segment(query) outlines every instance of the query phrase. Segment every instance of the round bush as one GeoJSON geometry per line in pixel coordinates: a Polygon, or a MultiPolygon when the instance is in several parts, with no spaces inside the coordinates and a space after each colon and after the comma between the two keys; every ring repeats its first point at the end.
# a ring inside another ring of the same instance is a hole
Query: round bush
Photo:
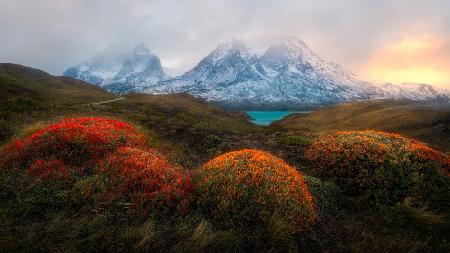
{"type": "Polygon", "coordinates": [[[169,208],[174,207],[183,212],[186,211],[189,204],[189,198],[192,188],[189,174],[183,169],[172,165],[154,149],[150,149],[144,150],[139,148],[129,147],[122,147],[103,161],[99,167],[98,174],[107,177],[110,187],[105,198],[109,201],[116,199],[125,197],[130,200],[133,205],[138,206],[149,206],[152,208],[169,208]]]}
{"type": "Polygon", "coordinates": [[[94,165],[108,154],[115,151],[118,147],[131,146],[144,146],[146,142],[145,137],[129,124],[116,120],[105,118],[69,118],[48,126],[25,138],[17,140],[5,146],[1,152],[3,158],[2,165],[7,168],[25,169],[36,176],[51,177],[52,173],[63,174],[56,177],[67,175],[67,167],[71,167],[79,173],[84,174],[86,170],[94,165]],[[58,173],[60,169],[64,173],[58,173]]]}
{"type": "Polygon", "coordinates": [[[427,201],[439,196],[448,195],[448,177],[450,161],[448,156],[432,149],[421,142],[394,134],[369,130],[364,131],[358,131],[340,132],[322,137],[315,141],[305,153],[305,158],[311,161],[313,168],[322,176],[333,179],[342,189],[346,195],[355,197],[374,204],[391,204],[401,201],[408,196],[427,201]]]}
{"type": "Polygon", "coordinates": [[[230,152],[217,157],[208,162],[196,171],[196,187],[198,194],[198,201],[203,210],[211,215],[221,223],[241,227],[250,227],[273,226],[275,222],[284,226],[292,226],[291,232],[298,232],[307,228],[315,219],[316,215],[312,198],[304,181],[302,174],[281,160],[266,152],[248,149],[230,152]]]}

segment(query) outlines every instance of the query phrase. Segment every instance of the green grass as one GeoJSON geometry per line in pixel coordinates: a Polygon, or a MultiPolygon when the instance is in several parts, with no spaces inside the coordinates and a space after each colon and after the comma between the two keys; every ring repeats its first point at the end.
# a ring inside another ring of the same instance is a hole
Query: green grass
{"type": "Polygon", "coordinates": [[[311,144],[311,139],[308,138],[304,136],[298,135],[295,135],[291,136],[286,136],[282,139],[282,143],[289,145],[294,145],[307,146],[311,144]]]}

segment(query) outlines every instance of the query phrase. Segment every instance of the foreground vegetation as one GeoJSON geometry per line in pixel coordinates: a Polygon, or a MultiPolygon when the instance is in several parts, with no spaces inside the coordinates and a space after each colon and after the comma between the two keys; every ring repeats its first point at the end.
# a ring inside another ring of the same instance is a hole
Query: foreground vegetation
{"type": "MultiPolygon", "coordinates": [[[[0,69],[1,100],[0,105],[0,136],[2,155],[0,174],[0,217],[0,252],[28,251],[75,252],[114,251],[157,252],[237,252],[241,251],[282,252],[449,252],[450,239],[448,155],[430,148],[424,143],[397,135],[372,131],[334,132],[329,125],[327,132],[309,129],[301,122],[282,123],[263,128],[250,124],[244,114],[226,111],[187,95],[157,95],[132,94],[120,99],[91,85],[70,79],[54,77],[40,71],[3,63],[0,69]],[[115,100],[107,103],[97,102],[115,100]]],[[[422,135],[414,136],[445,152],[445,146],[439,140],[445,138],[445,131],[427,131],[427,111],[418,130],[422,135]]],[[[439,118],[440,129],[445,129],[445,109],[433,109],[433,120],[439,118]]],[[[407,119],[393,130],[412,137],[407,119]]]]}

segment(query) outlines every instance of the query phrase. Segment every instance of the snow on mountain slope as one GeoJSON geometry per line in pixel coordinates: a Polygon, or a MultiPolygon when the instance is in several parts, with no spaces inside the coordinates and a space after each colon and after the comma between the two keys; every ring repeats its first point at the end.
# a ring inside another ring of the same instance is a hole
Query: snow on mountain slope
{"type": "Polygon", "coordinates": [[[354,75],[336,64],[324,61],[318,56],[302,41],[294,37],[288,37],[282,39],[270,46],[262,53],[256,54],[240,41],[234,40],[221,44],[189,71],[170,80],[161,65],[159,58],[152,54],[142,45],[136,46],[132,52],[126,52],[114,49],[108,49],[93,58],[67,70],[64,74],[96,84],[116,93],[137,92],[144,92],[156,94],[175,93],[188,93],[230,108],[241,109],[295,109],[313,107],[355,100],[386,99],[436,100],[440,103],[449,103],[449,93],[425,84],[373,84],[369,82],[360,80],[354,75]]]}
{"type": "Polygon", "coordinates": [[[360,100],[383,96],[383,89],[366,82],[358,80],[350,73],[344,70],[337,65],[323,61],[307,47],[305,43],[293,37],[288,37],[267,49],[264,54],[260,56],[251,54],[249,49],[241,42],[235,40],[220,45],[191,70],[184,74],[174,79],[161,82],[145,90],[150,93],[163,93],[186,92],[226,106],[236,108],[276,108],[280,109],[285,108],[311,107],[351,100],[360,100]]]}
{"type": "Polygon", "coordinates": [[[63,75],[78,79],[98,85],[110,91],[118,93],[122,93],[134,91],[140,91],[162,80],[169,78],[165,73],[158,57],[150,53],[148,49],[142,44],[138,44],[131,52],[118,47],[110,46],[92,58],[81,63],[74,67],[68,68],[63,75]]]}
{"type": "Polygon", "coordinates": [[[446,90],[441,90],[427,84],[413,83],[409,83],[395,84],[387,83],[385,84],[378,84],[379,87],[383,89],[385,98],[400,99],[405,99],[422,101],[427,100],[434,100],[441,103],[450,103],[450,92],[446,90]]]}
{"type": "Polygon", "coordinates": [[[234,40],[220,45],[191,70],[175,79],[163,81],[144,90],[149,93],[162,93],[185,92],[220,104],[227,107],[245,109],[283,109],[313,107],[347,101],[390,98],[397,99],[442,99],[447,96],[428,85],[394,85],[390,84],[382,85],[377,85],[357,79],[356,76],[337,65],[323,60],[308,48],[304,42],[294,37],[288,37],[269,47],[262,55],[251,54],[249,49],[241,42],[234,40]]]}

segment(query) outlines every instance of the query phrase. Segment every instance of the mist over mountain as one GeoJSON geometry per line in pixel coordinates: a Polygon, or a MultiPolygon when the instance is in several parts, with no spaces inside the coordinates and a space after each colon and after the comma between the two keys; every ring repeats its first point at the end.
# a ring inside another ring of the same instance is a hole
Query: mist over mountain
{"type": "Polygon", "coordinates": [[[160,59],[146,48],[144,44],[140,44],[135,46],[132,50],[128,51],[118,46],[110,46],[95,56],[73,67],[68,68],[63,75],[85,81],[99,86],[115,93],[127,93],[133,91],[140,91],[146,88],[147,85],[155,84],[160,81],[169,78],[161,64],[160,59]]]}
{"type": "Polygon", "coordinates": [[[190,70],[179,76],[172,78],[166,74],[158,57],[150,53],[144,45],[138,45],[130,52],[112,48],[108,48],[91,59],[67,70],[64,75],[93,83],[115,93],[142,92],[154,94],[187,93],[207,100],[228,108],[239,109],[287,109],[310,108],[349,101],[381,99],[433,100],[440,103],[449,103],[448,92],[439,90],[428,84],[375,84],[358,79],[355,75],[336,64],[323,60],[310,49],[303,41],[293,37],[286,37],[269,46],[262,54],[257,54],[241,41],[233,40],[219,45],[190,70]]]}

